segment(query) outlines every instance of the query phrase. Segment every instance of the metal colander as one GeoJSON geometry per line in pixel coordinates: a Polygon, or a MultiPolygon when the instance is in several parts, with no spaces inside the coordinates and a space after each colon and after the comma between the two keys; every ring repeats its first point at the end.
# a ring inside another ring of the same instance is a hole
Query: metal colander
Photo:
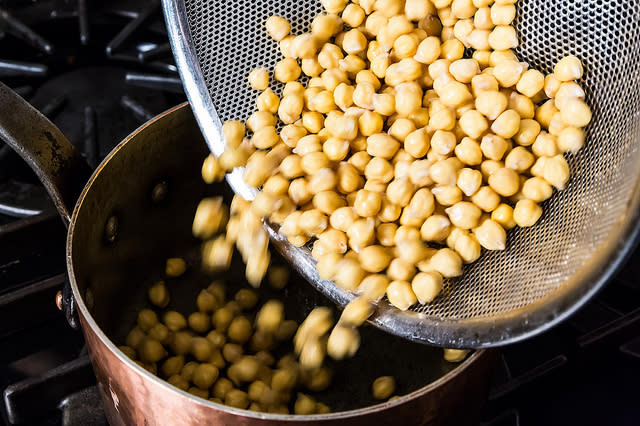
{"type": "MultiPolygon", "coordinates": [[[[476,348],[506,344],[529,337],[558,323],[587,301],[606,281],[634,245],[638,212],[640,165],[640,3],[636,0],[606,1],[519,0],[516,26],[520,35],[519,58],[534,68],[549,74],[560,57],[573,54],[581,58],[585,66],[585,76],[582,83],[595,118],[588,129],[586,146],[575,155],[567,155],[573,176],[566,190],[557,193],[545,203],[543,218],[532,228],[518,228],[509,233],[507,251],[485,252],[479,261],[467,266],[463,278],[446,282],[442,295],[431,304],[414,306],[409,312],[399,312],[383,300],[372,320],[374,324],[392,333],[414,340],[442,346],[476,348]]],[[[256,93],[247,85],[247,73],[256,66],[272,68],[281,57],[277,44],[268,37],[264,29],[265,19],[274,14],[286,17],[292,24],[292,33],[307,31],[311,19],[322,10],[319,0],[238,0],[231,2],[208,0],[164,0],[164,9],[173,49],[186,91],[205,137],[214,153],[222,153],[221,121],[247,118],[254,110],[256,93]]],[[[318,278],[308,249],[291,248],[272,228],[271,233],[276,247],[287,257],[295,259],[294,266],[314,285],[340,305],[346,304],[353,296],[318,278]]],[[[250,198],[254,192],[241,181],[239,172],[228,178],[235,191],[250,198]]],[[[272,81],[272,89],[278,93],[282,85],[272,81]]]]}

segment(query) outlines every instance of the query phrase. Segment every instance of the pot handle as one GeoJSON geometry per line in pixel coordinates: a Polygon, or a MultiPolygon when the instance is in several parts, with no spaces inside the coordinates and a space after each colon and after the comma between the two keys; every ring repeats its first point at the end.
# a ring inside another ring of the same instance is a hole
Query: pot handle
{"type": "Polygon", "coordinates": [[[0,81],[0,137],[29,164],[45,187],[60,215],[66,227],[70,225],[73,208],[92,171],[72,144],[53,123],[27,102],[0,81]]]}

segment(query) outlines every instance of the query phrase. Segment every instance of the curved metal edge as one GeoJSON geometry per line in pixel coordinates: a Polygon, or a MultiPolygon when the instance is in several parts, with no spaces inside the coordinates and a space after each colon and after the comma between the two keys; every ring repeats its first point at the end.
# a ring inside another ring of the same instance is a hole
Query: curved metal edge
{"type": "Polygon", "coordinates": [[[244,417],[277,421],[304,423],[311,421],[332,420],[356,417],[363,414],[369,414],[391,408],[434,391],[439,387],[455,378],[473,366],[477,361],[491,355],[490,351],[476,351],[454,369],[421,388],[392,401],[385,402],[372,406],[329,414],[302,416],[261,413],[238,409],[199,398],[172,386],[164,380],[156,376],[137,364],[122,352],[109,338],[98,325],[86,305],[78,287],[74,269],[72,254],[73,250],[73,238],[76,220],[84,202],[91,190],[92,185],[100,173],[125,145],[152,123],[182,108],[189,108],[189,103],[183,103],[160,114],[131,133],[128,137],[118,144],[96,169],[84,188],[75,207],[67,237],[66,260],[67,268],[72,291],[78,311],[91,330],[121,362],[133,369],[143,378],[167,387],[199,404],[244,417]]]}
{"type": "MultiPolygon", "coordinates": [[[[385,331],[416,342],[451,348],[472,348],[477,349],[504,346],[530,338],[555,326],[573,314],[598,292],[618,269],[633,246],[640,228],[638,222],[638,201],[633,203],[634,218],[625,220],[621,217],[621,232],[611,235],[606,247],[601,248],[609,255],[597,257],[600,261],[593,262],[559,289],[539,301],[494,320],[477,319],[442,322],[437,318],[411,312],[400,312],[386,302],[382,301],[368,322],[385,331]],[[594,282],[591,286],[580,285],[587,280],[594,282]]],[[[194,113],[207,143],[215,155],[221,155],[223,148],[221,124],[201,71],[189,29],[184,3],[179,0],[163,0],[163,9],[173,53],[189,100],[192,104],[194,113]]],[[[287,257],[296,257],[299,263],[294,266],[314,287],[324,289],[323,293],[340,306],[344,306],[356,296],[333,285],[327,285],[317,274],[314,260],[308,251],[288,245],[273,227],[267,227],[277,250],[287,257]]],[[[257,191],[243,182],[240,169],[236,169],[226,178],[234,191],[246,199],[253,199],[257,191]]],[[[634,198],[638,198],[640,191],[636,188],[634,198]]]]}
{"type": "MultiPolygon", "coordinates": [[[[171,46],[179,73],[188,99],[200,128],[207,144],[214,155],[219,156],[223,153],[225,144],[222,133],[222,125],[209,92],[201,70],[188,26],[188,22],[183,2],[170,0],[162,0],[162,7],[171,46]]],[[[235,192],[250,201],[255,197],[257,190],[247,185],[242,178],[242,169],[238,168],[226,176],[227,181],[235,192]]]]}
{"type": "Polygon", "coordinates": [[[0,136],[33,170],[44,186],[63,220],[65,226],[69,226],[72,210],[85,182],[91,172],[88,166],[73,145],[55,125],[30,104],[4,84],[0,83],[0,136]]]}

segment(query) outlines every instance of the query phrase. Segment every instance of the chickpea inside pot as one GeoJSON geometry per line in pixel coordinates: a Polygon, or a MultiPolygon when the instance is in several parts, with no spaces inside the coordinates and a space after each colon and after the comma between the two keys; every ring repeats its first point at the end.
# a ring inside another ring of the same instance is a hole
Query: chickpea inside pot
{"type": "MultiPolygon", "coordinates": [[[[294,395],[286,406],[290,413],[294,414],[296,406],[296,391],[302,392],[316,401],[329,407],[331,413],[367,407],[385,401],[394,395],[401,396],[418,390],[455,369],[459,363],[445,361],[442,349],[414,343],[391,335],[366,324],[358,329],[362,342],[354,357],[338,361],[326,359],[321,371],[310,369],[303,374],[310,376],[299,382],[294,389],[294,395]],[[373,382],[380,376],[391,376],[395,381],[393,395],[380,399],[376,384],[376,397],[372,392],[373,382]]],[[[266,276],[260,288],[255,291],[248,283],[244,275],[245,268],[240,255],[236,250],[229,270],[223,273],[211,274],[202,271],[199,266],[201,262],[200,246],[195,246],[183,253],[188,269],[183,275],[170,279],[164,278],[161,262],[156,271],[156,278],[149,279],[150,285],[139,284],[130,287],[133,303],[129,304],[119,319],[120,327],[109,334],[114,342],[126,346],[131,329],[140,322],[140,307],[144,307],[144,312],[156,312],[160,323],[164,322],[162,312],[180,312],[184,318],[192,318],[190,314],[200,312],[197,301],[202,301],[201,293],[214,282],[225,284],[226,304],[246,300],[246,291],[256,292],[258,299],[256,305],[240,313],[235,318],[245,316],[251,319],[268,300],[279,300],[283,302],[285,320],[300,324],[315,307],[327,306],[335,318],[339,318],[339,312],[330,301],[307,284],[302,277],[291,271],[280,256],[272,251],[272,269],[286,268],[290,273],[287,286],[282,289],[273,288],[266,276]],[[151,302],[149,290],[160,280],[164,282],[171,299],[166,307],[160,307],[151,302]]],[[[172,345],[167,345],[167,353],[156,362],[160,376],[166,380],[173,376],[164,373],[173,373],[178,361],[184,366],[193,361],[198,365],[210,365],[195,358],[194,354],[188,352],[181,359],[172,353],[172,345]]],[[[196,381],[210,389],[207,397],[215,397],[215,383],[231,374],[228,361],[224,367],[218,369],[218,378],[209,383],[213,378],[212,367],[202,368],[193,372],[196,381]]],[[[190,333],[192,342],[197,335],[216,340],[215,324],[210,324],[208,328],[197,331],[191,330],[186,319],[178,333],[190,333]]],[[[292,341],[288,339],[274,349],[266,351],[277,361],[289,353],[295,360],[292,341]]],[[[252,340],[242,344],[246,355],[264,356],[265,351],[251,350],[252,340]]],[[[249,393],[251,382],[243,382],[232,387],[249,393]]],[[[172,385],[180,385],[182,379],[174,378],[169,381],[172,385]]],[[[230,336],[232,332],[228,329],[223,335],[230,336]]],[[[255,336],[255,321],[251,321],[255,336]]],[[[315,410],[306,414],[320,412],[315,410]]],[[[144,318],[151,316],[145,313],[144,318]]]]}
{"type": "MultiPolygon", "coordinates": [[[[227,272],[217,273],[201,267],[203,251],[202,240],[193,237],[193,217],[202,198],[222,196],[228,208],[219,210],[231,214],[240,206],[231,203],[231,193],[222,183],[206,184],[201,175],[201,164],[209,153],[188,107],[183,105],[162,116],[121,148],[110,161],[121,160],[119,166],[105,168],[92,180],[91,191],[104,201],[96,202],[91,193],[83,198],[74,225],[71,245],[73,276],[83,330],[91,348],[93,365],[99,381],[104,384],[112,383],[121,408],[130,401],[142,407],[145,403],[190,401],[176,392],[183,391],[192,398],[201,398],[243,409],[261,410],[271,402],[271,413],[310,412],[310,397],[316,402],[315,413],[339,412],[383,402],[374,398],[371,391],[373,381],[380,376],[394,376],[396,383],[394,396],[415,395],[409,399],[431,397],[424,387],[444,377],[448,395],[455,395],[455,384],[471,378],[479,396],[488,373],[488,358],[485,351],[472,355],[461,365],[444,360],[442,349],[412,344],[365,326],[359,332],[362,344],[353,358],[340,361],[325,360],[325,367],[331,370],[331,384],[327,387],[327,375],[317,374],[306,378],[308,385],[292,389],[288,404],[273,405],[273,395],[267,391],[264,402],[250,400],[260,386],[253,383],[271,380],[286,385],[290,381],[283,357],[292,351],[295,328],[279,327],[273,337],[284,342],[278,349],[262,349],[269,344],[269,336],[254,334],[247,341],[242,320],[232,328],[233,319],[245,315],[253,325],[253,315],[268,299],[280,300],[284,309],[282,325],[300,323],[314,308],[325,306],[334,318],[338,317],[330,302],[312,289],[296,274],[290,273],[289,285],[282,287],[288,269],[282,267],[283,261],[274,252],[271,270],[265,276],[255,302],[245,291],[255,291],[246,280],[246,265],[235,251],[227,272]],[[114,238],[105,239],[105,224],[114,223],[114,215],[118,224],[114,238]],[[157,185],[167,187],[163,199],[151,198],[157,185]],[[167,382],[164,386],[150,379],[145,370],[167,382]],[[468,368],[478,360],[479,370],[468,368]],[[271,371],[266,370],[256,363],[270,365],[271,371]],[[130,365],[122,366],[122,360],[128,358],[130,365]],[[231,364],[241,366],[231,372],[231,364]],[[130,184],[119,186],[122,179],[130,184]],[[458,367],[466,373],[457,375],[458,367]]],[[[177,411],[161,406],[144,414],[146,418],[158,420],[177,411]]],[[[206,405],[203,421],[211,415],[234,415],[217,405],[206,405]]],[[[193,415],[202,404],[182,404],[179,411],[193,415]]],[[[362,313],[357,309],[349,316],[354,324],[362,320],[362,313]]],[[[108,407],[113,403],[110,394],[104,394],[108,407]]],[[[112,410],[113,415],[124,416],[125,412],[112,410]]],[[[445,403],[458,404],[452,396],[445,403]]]]}

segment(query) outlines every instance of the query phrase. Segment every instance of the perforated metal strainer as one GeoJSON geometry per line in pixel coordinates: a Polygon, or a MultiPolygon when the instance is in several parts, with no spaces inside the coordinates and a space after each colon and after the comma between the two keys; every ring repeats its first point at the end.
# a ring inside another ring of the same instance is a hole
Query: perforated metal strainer
{"type": "MultiPolygon", "coordinates": [[[[517,28],[520,35],[519,58],[547,74],[560,58],[572,53],[582,59],[586,69],[583,85],[595,117],[587,132],[587,145],[578,153],[568,157],[573,176],[566,190],[557,193],[545,203],[543,218],[532,228],[520,228],[509,232],[507,251],[485,252],[479,261],[467,266],[463,278],[446,282],[442,295],[433,303],[401,312],[382,301],[371,323],[390,332],[416,341],[448,347],[477,348],[502,345],[531,337],[568,317],[597,292],[622,262],[636,240],[640,195],[640,5],[637,0],[606,1],[519,0],[518,5],[517,28]]],[[[225,1],[203,0],[164,0],[163,4],[173,50],[186,92],[204,135],[212,151],[218,155],[223,151],[221,121],[246,118],[253,112],[256,93],[249,88],[246,78],[249,71],[257,66],[273,67],[280,57],[278,47],[264,32],[264,20],[275,14],[289,18],[293,34],[308,30],[309,21],[322,9],[318,0],[245,0],[225,1]]],[[[271,228],[273,243],[311,283],[341,306],[354,297],[318,277],[308,249],[292,247],[271,228]]],[[[255,191],[242,182],[240,173],[234,173],[227,179],[237,193],[251,199],[255,191]]],[[[272,83],[273,90],[281,89],[272,83]]]]}

